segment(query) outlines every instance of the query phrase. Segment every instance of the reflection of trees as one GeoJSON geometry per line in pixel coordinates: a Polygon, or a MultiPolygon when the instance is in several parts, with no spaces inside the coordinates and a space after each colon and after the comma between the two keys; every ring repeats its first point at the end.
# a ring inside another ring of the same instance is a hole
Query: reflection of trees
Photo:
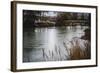
{"type": "Polygon", "coordinates": [[[56,20],[56,25],[64,25],[65,23],[65,21],[63,20],[67,20],[72,18],[72,17],[71,13],[58,13],[56,20]]]}
{"type": "Polygon", "coordinates": [[[27,27],[32,27],[36,19],[38,19],[38,16],[41,16],[41,12],[39,11],[35,11],[27,10],[23,10],[23,23],[24,25],[22,26],[27,27]]]}
{"type": "MultiPolygon", "coordinates": [[[[65,13],[67,12],[61,12],[63,13],[58,13],[56,21],[56,25],[68,25],[70,24],[65,21],[69,20],[72,21],[70,20],[74,21],[73,20],[75,21],[76,19],[78,21],[83,20],[87,22],[88,23],[83,24],[85,25],[88,24],[86,25],[90,25],[90,20],[91,18],[89,13],[75,13],[69,12],[65,13]]],[[[72,22],[70,22],[70,23],[71,23],[72,22]]],[[[81,24],[80,23],[80,25],[81,25],[81,24]]]]}
{"type": "Polygon", "coordinates": [[[26,28],[30,27],[28,28],[37,26],[37,24],[35,24],[35,21],[46,20],[44,21],[48,20],[48,16],[47,18],[45,14],[49,12],[48,11],[42,12],[44,11],[37,11],[27,10],[23,10],[23,24],[25,25],[22,25],[26,28]]]}
{"type": "Polygon", "coordinates": [[[54,11],[56,12],[48,11],[37,11],[27,10],[23,10],[23,24],[25,25],[23,25],[25,28],[36,27],[53,26],[60,26],[64,25],[69,26],[73,24],[74,23],[74,25],[78,25],[76,24],[75,23],[77,23],[78,22],[79,25],[86,25],[90,26],[91,22],[90,24],[91,20],[90,22],[91,18],[90,16],[92,16],[88,13],[82,13],[68,12],[58,12],[54,11]],[[77,21],[79,21],[80,21],[83,20],[87,22],[88,23],[84,23],[82,24],[77,21]],[[51,14],[53,13],[56,15],[51,14]]]}

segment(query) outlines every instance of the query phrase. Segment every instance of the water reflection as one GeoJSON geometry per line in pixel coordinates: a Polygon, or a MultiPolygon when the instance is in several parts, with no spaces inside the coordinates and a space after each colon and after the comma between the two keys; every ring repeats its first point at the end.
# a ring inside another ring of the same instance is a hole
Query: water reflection
{"type": "Polygon", "coordinates": [[[23,40],[24,38],[23,43],[23,62],[32,62],[47,61],[56,61],[67,60],[69,57],[67,51],[64,46],[63,43],[68,41],[72,40],[73,37],[77,37],[80,38],[83,34],[84,36],[84,32],[83,31],[87,28],[89,27],[85,26],[77,26],[71,27],[73,26],[69,27],[71,26],[67,27],[69,26],[65,27],[65,26],[63,27],[55,27],[41,28],[29,29],[31,30],[24,31],[24,32],[23,36],[24,34],[23,40]]]}
{"type": "Polygon", "coordinates": [[[50,48],[48,49],[53,50],[55,48],[56,40],[55,42],[56,38],[56,32],[55,28],[53,29],[49,32],[48,33],[48,47],[46,48],[50,48]]]}

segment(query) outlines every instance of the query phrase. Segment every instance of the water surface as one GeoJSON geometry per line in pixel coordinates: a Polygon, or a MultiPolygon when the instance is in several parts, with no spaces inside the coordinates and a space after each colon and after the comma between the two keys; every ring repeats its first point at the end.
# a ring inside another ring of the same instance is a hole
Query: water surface
{"type": "Polygon", "coordinates": [[[58,61],[67,60],[69,57],[63,44],[65,42],[72,40],[72,38],[76,37],[79,38],[84,35],[84,30],[89,27],[85,26],[64,26],[62,27],[45,27],[37,28],[26,30],[23,31],[24,35],[23,33],[23,62],[33,62],[48,61],[58,61]]]}

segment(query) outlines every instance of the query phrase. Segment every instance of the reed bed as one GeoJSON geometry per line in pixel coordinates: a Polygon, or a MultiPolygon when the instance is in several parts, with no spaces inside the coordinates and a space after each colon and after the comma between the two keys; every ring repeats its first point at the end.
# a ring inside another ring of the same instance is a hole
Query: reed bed
{"type": "MultiPolygon", "coordinates": [[[[82,42],[78,42],[79,39],[78,39],[75,41],[70,41],[71,44],[71,48],[64,47],[69,51],[70,60],[75,60],[86,59],[90,59],[91,57],[91,51],[90,44],[87,40],[87,42],[83,42],[82,44],[83,44],[84,47],[80,47],[82,46],[78,43],[81,43],[82,42]]],[[[66,46],[65,43],[64,46],[66,46]]],[[[67,51],[67,53],[68,53],[68,52],[67,51]]]]}
{"type": "Polygon", "coordinates": [[[80,44],[81,42],[78,40],[83,40],[78,38],[76,39],[74,39],[69,42],[71,47],[70,48],[66,45],[69,45],[65,42],[62,43],[64,47],[63,49],[65,49],[66,53],[67,54],[63,54],[63,53],[61,50],[62,48],[56,45],[55,46],[54,50],[51,51],[44,48],[42,48],[43,53],[43,57],[45,60],[46,61],[55,61],[68,60],[77,60],[86,59],[90,59],[91,57],[91,51],[90,42],[86,41],[88,40],[83,41],[82,44],[80,44]],[[83,45],[83,47],[81,46],[82,45],[83,45]],[[63,55],[63,58],[62,56],[63,55]]]}

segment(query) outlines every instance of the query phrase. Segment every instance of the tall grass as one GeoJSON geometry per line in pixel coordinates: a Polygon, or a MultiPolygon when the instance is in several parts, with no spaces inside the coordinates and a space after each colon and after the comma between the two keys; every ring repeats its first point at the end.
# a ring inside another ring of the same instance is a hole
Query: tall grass
{"type": "Polygon", "coordinates": [[[77,60],[86,59],[90,59],[91,57],[91,51],[90,42],[86,40],[84,40],[77,38],[72,39],[69,43],[70,43],[70,48],[69,48],[67,43],[65,42],[62,43],[64,47],[65,48],[61,48],[58,44],[58,47],[56,44],[54,50],[51,50],[43,48],[42,47],[43,57],[45,60],[46,61],[54,61],[69,60],[77,60]],[[65,49],[65,53],[66,53],[65,55],[63,50],[62,52],[61,49],[65,49]]]}
{"type": "Polygon", "coordinates": [[[80,43],[82,42],[78,42],[78,38],[76,41],[70,41],[71,44],[71,48],[70,49],[66,48],[66,49],[70,51],[69,56],[70,56],[70,60],[75,60],[86,59],[90,59],[91,55],[91,51],[90,44],[89,42],[85,42],[81,43],[85,46],[83,47],[81,47],[80,43]]]}

